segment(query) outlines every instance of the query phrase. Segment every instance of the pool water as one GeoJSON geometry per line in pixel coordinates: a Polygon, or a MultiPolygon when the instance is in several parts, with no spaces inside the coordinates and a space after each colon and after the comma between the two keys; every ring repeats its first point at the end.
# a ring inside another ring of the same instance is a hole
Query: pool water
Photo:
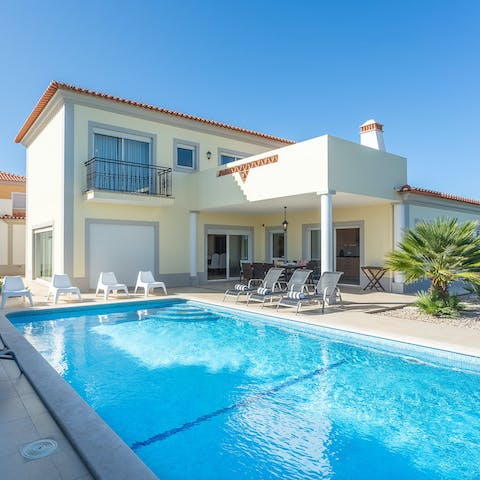
{"type": "Polygon", "coordinates": [[[166,301],[141,305],[79,309],[8,316],[16,326],[62,376],[99,414],[161,479],[480,479],[480,368],[459,369],[456,365],[442,366],[427,349],[417,349],[407,356],[393,348],[374,348],[371,341],[347,340],[331,331],[186,301],[166,301]]]}

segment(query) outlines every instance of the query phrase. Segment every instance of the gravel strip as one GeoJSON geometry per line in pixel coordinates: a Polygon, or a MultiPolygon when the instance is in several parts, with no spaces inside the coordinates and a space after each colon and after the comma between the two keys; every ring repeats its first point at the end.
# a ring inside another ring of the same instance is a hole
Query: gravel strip
{"type": "Polygon", "coordinates": [[[438,324],[444,324],[464,328],[468,328],[480,330],[480,303],[478,297],[471,295],[461,296],[461,303],[465,306],[465,310],[460,312],[459,316],[454,318],[446,317],[438,317],[420,312],[418,308],[414,306],[407,306],[400,309],[390,310],[379,313],[381,315],[414,320],[438,324]]]}

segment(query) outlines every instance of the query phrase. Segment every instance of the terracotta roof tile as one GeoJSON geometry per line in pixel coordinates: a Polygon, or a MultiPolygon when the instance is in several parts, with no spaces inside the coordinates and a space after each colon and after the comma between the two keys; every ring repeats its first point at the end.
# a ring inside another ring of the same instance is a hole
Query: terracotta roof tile
{"type": "Polygon", "coordinates": [[[206,119],[200,117],[171,110],[110,95],[74,86],[59,82],[52,81],[18,133],[15,139],[16,143],[20,143],[35,121],[40,115],[49,102],[58,90],[65,90],[105,99],[120,103],[129,105],[160,113],[190,120],[246,134],[286,144],[291,144],[296,143],[290,140],[259,132],[234,126],[224,123],[206,119]]]}
{"type": "Polygon", "coordinates": [[[412,187],[408,184],[403,186],[399,189],[399,193],[413,193],[418,195],[422,195],[436,198],[440,198],[469,204],[474,205],[480,205],[480,200],[476,200],[468,198],[450,194],[435,191],[421,188],[412,187]]]}
{"type": "Polygon", "coordinates": [[[0,182],[26,183],[26,177],[6,172],[0,171],[0,182]]]}

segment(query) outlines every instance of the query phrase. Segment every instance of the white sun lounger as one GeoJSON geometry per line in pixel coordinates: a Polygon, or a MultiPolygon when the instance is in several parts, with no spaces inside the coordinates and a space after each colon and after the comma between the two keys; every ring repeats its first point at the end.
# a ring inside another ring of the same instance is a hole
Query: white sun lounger
{"type": "Polygon", "coordinates": [[[47,297],[47,301],[52,296],[55,304],[58,302],[59,295],[66,294],[73,294],[78,296],[79,301],[82,301],[80,290],[78,287],[72,286],[69,276],[65,274],[53,274],[52,280],[47,297]]]}
{"type": "Polygon", "coordinates": [[[28,298],[30,302],[31,306],[33,306],[33,302],[31,292],[25,288],[22,277],[18,276],[5,276],[3,281],[2,292],[2,298],[1,307],[4,309],[7,298],[21,297],[28,298]]]}
{"type": "Polygon", "coordinates": [[[164,282],[159,281],[155,281],[154,277],[151,271],[139,271],[136,284],[134,293],[136,293],[138,288],[143,288],[145,296],[146,298],[149,294],[150,290],[157,288],[162,288],[165,294],[168,295],[166,287],[164,282]]]}
{"type": "Polygon", "coordinates": [[[101,272],[98,280],[96,292],[96,297],[100,291],[104,291],[104,299],[108,300],[109,293],[112,292],[116,295],[118,291],[124,291],[128,297],[128,290],[126,285],[118,282],[114,273],[112,272],[101,272]]]}

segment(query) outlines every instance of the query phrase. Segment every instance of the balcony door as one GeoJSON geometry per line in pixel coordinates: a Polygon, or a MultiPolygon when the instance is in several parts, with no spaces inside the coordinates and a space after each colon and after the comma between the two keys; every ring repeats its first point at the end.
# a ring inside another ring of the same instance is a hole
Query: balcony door
{"type": "Polygon", "coordinates": [[[250,231],[227,230],[219,229],[209,229],[207,236],[207,276],[208,280],[224,280],[238,278],[240,275],[240,261],[251,261],[252,236],[250,231]]]}
{"type": "Polygon", "coordinates": [[[151,178],[149,166],[151,162],[151,143],[149,139],[132,135],[117,136],[112,132],[99,130],[94,132],[93,145],[94,156],[96,160],[95,167],[95,178],[94,185],[96,189],[134,193],[147,193],[155,179],[151,178]]]}

